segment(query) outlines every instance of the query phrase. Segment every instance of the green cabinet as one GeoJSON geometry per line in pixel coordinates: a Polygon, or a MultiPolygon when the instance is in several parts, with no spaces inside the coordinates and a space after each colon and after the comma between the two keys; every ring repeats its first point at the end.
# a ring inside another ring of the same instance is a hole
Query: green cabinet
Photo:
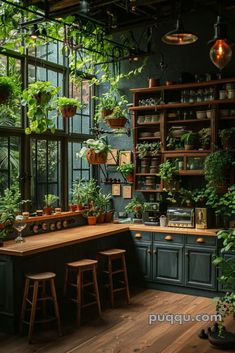
{"type": "Polygon", "coordinates": [[[186,246],[185,249],[185,285],[188,287],[198,288],[199,289],[216,290],[216,269],[212,262],[215,254],[215,248],[186,246]]]}
{"type": "Polygon", "coordinates": [[[131,254],[135,257],[133,257],[133,273],[132,277],[136,283],[137,282],[146,281],[151,280],[152,276],[152,236],[151,232],[131,232],[132,238],[134,242],[134,252],[131,254]]]}

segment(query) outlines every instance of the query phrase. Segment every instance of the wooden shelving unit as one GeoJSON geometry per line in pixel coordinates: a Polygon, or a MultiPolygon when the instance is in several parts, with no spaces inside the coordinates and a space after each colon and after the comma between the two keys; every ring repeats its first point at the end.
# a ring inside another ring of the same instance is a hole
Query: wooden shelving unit
{"type": "MultiPolygon", "coordinates": [[[[203,168],[196,168],[198,162],[203,167],[203,161],[209,153],[213,152],[221,144],[218,135],[219,129],[227,127],[234,126],[235,118],[234,112],[235,108],[235,99],[219,99],[219,90],[224,89],[224,85],[228,83],[235,83],[235,78],[229,78],[227,79],[217,80],[195,83],[179,84],[175,84],[168,86],[159,86],[151,88],[135,88],[130,90],[133,94],[133,106],[129,108],[133,115],[134,147],[135,177],[134,187],[136,191],[147,193],[154,193],[163,191],[163,183],[157,174],[148,172],[144,173],[141,172],[141,162],[136,153],[136,144],[145,142],[149,143],[160,140],[161,144],[160,163],[170,158],[179,159],[183,164],[183,168],[178,170],[177,174],[183,177],[187,177],[196,176],[201,177],[205,174],[203,168]],[[197,132],[203,128],[211,128],[211,138],[210,149],[204,150],[201,148],[190,150],[169,150],[167,147],[167,138],[170,129],[175,127],[184,127],[187,132],[191,130],[197,132]],[[189,92],[199,92],[205,94],[213,94],[207,100],[188,102],[181,102],[182,95],[185,90],[189,92]],[[158,190],[148,189],[146,184],[141,189],[140,185],[143,185],[143,180],[149,177],[156,177],[156,183],[162,185],[158,190]],[[147,116],[149,121],[149,115],[156,116],[157,111],[160,117],[158,122],[139,122],[139,117],[147,116]],[[139,105],[143,99],[149,99],[153,98],[157,101],[161,100],[165,104],[149,105],[139,105]],[[203,110],[211,110],[210,118],[197,118],[196,112],[203,110]],[[140,136],[140,131],[151,131],[156,132],[160,132],[160,137],[155,136],[143,137],[140,136]],[[222,116],[221,109],[228,109],[233,110],[231,115],[222,116]],[[185,118],[183,113],[188,114],[189,117],[185,118]],[[175,113],[175,117],[171,116],[175,113]],[[191,114],[194,118],[190,118],[191,114]]],[[[150,163],[153,157],[146,156],[150,163]]]]}

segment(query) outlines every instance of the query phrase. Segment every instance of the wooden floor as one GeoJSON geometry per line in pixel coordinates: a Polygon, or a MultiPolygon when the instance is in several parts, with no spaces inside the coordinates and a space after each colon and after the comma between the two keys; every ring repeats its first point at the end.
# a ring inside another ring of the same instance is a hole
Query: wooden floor
{"type": "MultiPolygon", "coordinates": [[[[160,322],[149,326],[148,319],[148,314],[189,314],[193,315],[202,314],[214,314],[214,305],[211,299],[180,294],[151,290],[142,290],[132,296],[132,304],[128,306],[124,304],[114,309],[106,309],[103,313],[103,318],[90,321],[82,325],[82,327],[76,329],[72,324],[66,324],[63,337],[57,337],[56,331],[51,330],[35,332],[35,344],[28,345],[26,337],[0,335],[0,353],[116,353],[140,353],[144,352],[149,353],[217,353],[222,351],[211,346],[207,340],[201,340],[197,336],[201,328],[207,328],[212,323],[198,322],[188,322],[181,325],[176,323],[173,325],[167,322],[160,322]]],[[[235,321],[231,318],[228,323],[228,327],[235,332],[235,321]]],[[[226,352],[235,352],[235,346],[234,349],[226,352]]]]}

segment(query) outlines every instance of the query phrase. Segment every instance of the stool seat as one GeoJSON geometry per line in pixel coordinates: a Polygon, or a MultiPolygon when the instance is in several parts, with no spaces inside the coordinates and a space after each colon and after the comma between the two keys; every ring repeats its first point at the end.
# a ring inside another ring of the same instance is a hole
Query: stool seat
{"type": "Polygon", "coordinates": [[[52,272],[42,272],[44,273],[28,274],[25,275],[25,283],[23,299],[21,311],[20,322],[20,333],[24,332],[23,331],[23,325],[25,324],[29,325],[28,338],[29,343],[31,344],[34,327],[34,323],[39,323],[48,322],[53,320],[57,320],[58,331],[59,335],[62,335],[60,319],[59,311],[56,292],[55,285],[55,280],[56,274],[52,272]],[[46,302],[52,301],[54,308],[54,314],[51,318],[47,318],[46,302]],[[41,309],[38,305],[40,302],[42,305],[41,310],[42,308],[43,320],[35,320],[36,314],[37,309],[41,309]],[[29,306],[30,316],[29,320],[26,319],[26,314],[28,310],[26,306],[29,306]],[[47,294],[47,286],[50,291],[50,295],[47,294]],[[32,294],[30,293],[32,288],[32,294]]]}
{"type": "Polygon", "coordinates": [[[81,309],[93,305],[97,305],[99,315],[101,316],[101,309],[99,293],[97,279],[97,265],[98,261],[91,259],[82,259],[77,261],[71,262],[65,264],[65,272],[64,291],[64,295],[67,296],[67,292],[69,288],[75,290],[75,296],[68,296],[69,300],[76,303],[77,307],[77,325],[80,326],[81,318],[81,309]],[[92,297],[92,301],[87,303],[85,299],[85,293],[92,297]],[[88,277],[86,276],[90,277],[89,281],[84,281],[84,277],[88,277]]]}
{"type": "Polygon", "coordinates": [[[29,280],[34,280],[39,281],[48,280],[56,277],[56,274],[52,272],[43,272],[45,273],[30,274],[26,274],[26,278],[31,279],[29,280]]]}
{"type": "Polygon", "coordinates": [[[130,297],[127,272],[125,257],[126,250],[124,249],[118,249],[114,248],[99,252],[99,255],[104,257],[106,262],[107,262],[107,269],[102,272],[108,275],[109,283],[105,286],[109,287],[110,293],[110,297],[112,308],[114,305],[114,293],[124,291],[126,292],[127,303],[129,304],[130,302],[130,297]],[[115,275],[119,275],[123,276],[123,280],[121,280],[115,275]],[[118,263],[117,263],[115,267],[115,262],[120,262],[119,266],[118,268],[118,263]],[[119,283],[119,287],[115,286],[119,283]],[[114,264],[114,269],[113,267],[114,264]]]}
{"type": "Polygon", "coordinates": [[[81,259],[83,260],[73,261],[75,262],[66,263],[66,267],[67,266],[75,268],[90,266],[96,265],[98,262],[97,260],[87,259],[81,259]]]}
{"type": "Polygon", "coordinates": [[[101,255],[107,256],[118,255],[123,254],[127,251],[123,249],[111,249],[104,251],[100,252],[101,255]]]}

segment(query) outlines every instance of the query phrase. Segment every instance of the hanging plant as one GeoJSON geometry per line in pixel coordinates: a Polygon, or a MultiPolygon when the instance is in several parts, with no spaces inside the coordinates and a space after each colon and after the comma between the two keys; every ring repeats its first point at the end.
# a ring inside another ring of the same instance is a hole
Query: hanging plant
{"type": "Polygon", "coordinates": [[[86,157],[89,164],[97,165],[100,164],[105,164],[107,161],[107,154],[110,150],[111,146],[107,144],[104,138],[101,138],[97,139],[89,139],[83,143],[87,145],[83,147],[78,154],[79,157],[86,157]]]}
{"type": "Polygon", "coordinates": [[[54,117],[49,117],[48,114],[51,111],[55,109],[55,103],[53,99],[55,95],[60,91],[60,87],[56,87],[52,86],[51,82],[47,82],[37,81],[37,82],[30,84],[28,88],[23,91],[22,98],[23,96],[22,105],[24,106],[28,105],[28,110],[27,114],[29,121],[29,127],[25,128],[25,133],[29,134],[33,132],[39,134],[45,132],[49,129],[53,133],[55,132],[55,128],[54,117]]]}
{"type": "Polygon", "coordinates": [[[11,99],[12,99],[16,92],[16,83],[12,77],[8,76],[1,76],[0,79],[0,104],[4,104],[9,103],[11,99]]]}
{"type": "Polygon", "coordinates": [[[61,113],[63,118],[67,118],[72,117],[76,114],[77,110],[78,110],[82,109],[83,105],[76,99],[75,98],[59,97],[57,101],[57,107],[58,109],[61,113]]]}

